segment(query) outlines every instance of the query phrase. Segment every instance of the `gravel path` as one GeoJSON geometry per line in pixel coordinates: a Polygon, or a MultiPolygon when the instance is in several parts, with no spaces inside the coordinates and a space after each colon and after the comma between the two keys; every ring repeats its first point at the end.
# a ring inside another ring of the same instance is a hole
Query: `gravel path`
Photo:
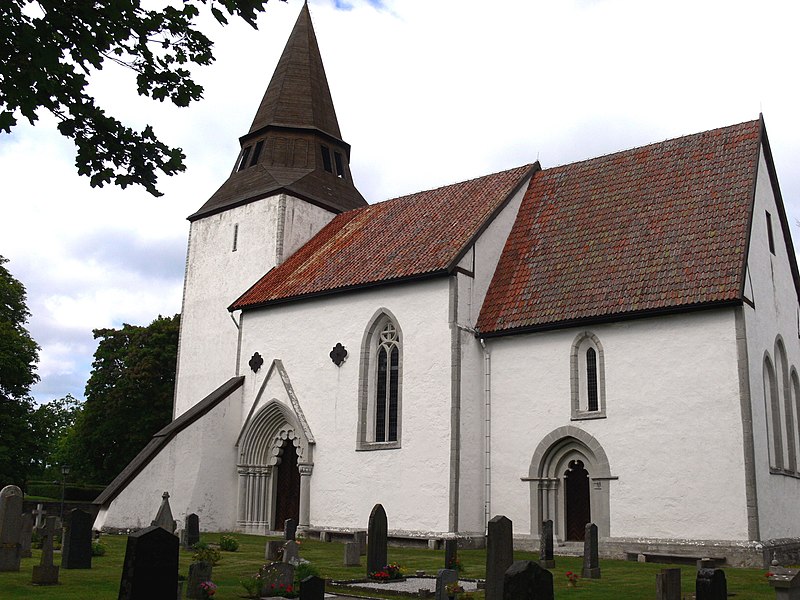
{"type": "MultiPolygon", "coordinates": [[[[403,581],[398,581],[383,583],[377,583],[369,582],[348,584],[349,587],[356,587],[380,590],[381,589],[415,593],[420,589],[427,589],[431,591],[435,591],[436,585],[436,579],[425,577],[408,577],[403,581]]],[[[466,592],[477,591],[477,584],[473,581],[460,581],[460,583],[466,592]]]]}

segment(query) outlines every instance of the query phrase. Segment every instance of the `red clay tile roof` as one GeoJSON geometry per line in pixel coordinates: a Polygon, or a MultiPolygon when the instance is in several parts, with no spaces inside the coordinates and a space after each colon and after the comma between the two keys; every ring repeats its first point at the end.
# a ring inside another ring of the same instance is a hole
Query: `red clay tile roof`
{"type": "Polygon", "coordinates": [[[393,281],[446,273],[486,222],[523,183],[535,166],[527,165],[510,170],[460,183],[391,200],[340,214],[285,262],[269,272],[231,306],[233,310],[393,281]]]}
{"type": "Polygon", "coordinates": [[[585,319],[729,301],[740,300],[761,129],[757,120],[538,172],[530,184],[486,296],[477,326],[482,334],[551,327],[585,319]]]}

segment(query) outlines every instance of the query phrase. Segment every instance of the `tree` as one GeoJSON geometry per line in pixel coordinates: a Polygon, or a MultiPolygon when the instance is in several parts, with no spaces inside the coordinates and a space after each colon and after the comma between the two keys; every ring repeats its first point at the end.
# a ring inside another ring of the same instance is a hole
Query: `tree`
{"type": "Polygon", "coordinates": [[[35,370],[39,348],[25,327],[30,314],[27,307],[25,288],[3,265],[9,261],[0,255],[0,433],[0,488],[12,484],[24,487],[30,468],[30,458],[35,452],[35,440],[30,420],[34,404],[29,396],[30,387],[38,380],[35,370]]]}
{"type": "Polygon", "coordinates": [[[188,64],[207,65],[214,60],[211,40],[197,29],[195,23],[201,6],[208,5],[215,19],[222,25],[227,23],[226,15],[240,17],[255,28],[258,13],[264,11],[267,0],[188,0],[156,10],[143,9],[140,0],[3,0],[0,4],[0,117],[0,131],[10,133],[20,115],[33,124],[38,120],[37,109],[47,109],[59,119],[58,128],[61,134],[72,139],[77,147],[76,165],[80,174],[89,176],[93,187],[111,182],[123,188],[132,184],[142,185],[151,195],[161,195],[156,186],[158,171],[170,175],[185,170],[184,155],[180,148],[171,148],[159,140],[150,124],[137,132],[105,112],[88,92],[89,75],[111,62],[136,71],[137,93],[161,101],[168,99],[181,108],[202,97],[203,87],[192,80],[188,64]]]}
{"type": "Polygon", "coordinates": [[[82,404],[68,393],[65,397],[39,405],[33,412],[31,420],[37,443],[37,451],[32,461],[36,477],[43,478],[60,477],[60,470],[56,466],[71,463],[65,451],[64,446],[68,433],[75,424],[76,420],[82,409],[82,404]]]}
{"type": "Polygon", "coordinates": [[[179,315],[172,317],[159,317],[146,327],[125,324],[119,329],[94,329],[94,337],[99,340],[85,394],[86,400],[65,443],[66,450],[75,469],[77,478],[94,483],[108,483],[122,470],[149,441],[153,434],[171,421],[178,345],[179,315]]]}

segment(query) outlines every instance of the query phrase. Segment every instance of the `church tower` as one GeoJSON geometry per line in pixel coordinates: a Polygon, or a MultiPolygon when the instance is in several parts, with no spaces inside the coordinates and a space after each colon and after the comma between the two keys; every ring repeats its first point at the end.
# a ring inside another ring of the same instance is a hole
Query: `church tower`
{"type": "Polygon", "coordinates": [[[240,150],[228,179],[189,219],[190,227],[181,322],[174,416],[179,416],[239,371],[237,360],[238,326],[235,316],[228,313],[228,306],[266,272],[282,262],[339,213],[368,204],[353,184],[349,164],[350,146],[342,139],[307,3],[301,11],[248,132],[240,138],[240,150]]]}

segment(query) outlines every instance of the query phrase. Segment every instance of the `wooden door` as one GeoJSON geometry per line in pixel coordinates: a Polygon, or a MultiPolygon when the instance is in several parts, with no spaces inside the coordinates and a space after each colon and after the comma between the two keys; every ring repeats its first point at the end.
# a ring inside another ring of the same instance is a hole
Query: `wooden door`
{"type": "Polygon", "coordinates": [[[283,531],[285,520],[291,518],[297,522],[299,518],[300,490],[300,474],[298,468],[298,459],[296,449],[291,441],[287,439],[284,443],[280,462],[277,468],[277,484],[274,528],[278,531],[283,531]]]}
{"type": "Polygon", "coordinates": [[[569,467],[565,474],[566,512],[566,541],[583,541],[585,536],[585,527],[591,520],[589,475],[584,466],[583,462],[579,460],[574,460],[569,462],[569,467]]]}

